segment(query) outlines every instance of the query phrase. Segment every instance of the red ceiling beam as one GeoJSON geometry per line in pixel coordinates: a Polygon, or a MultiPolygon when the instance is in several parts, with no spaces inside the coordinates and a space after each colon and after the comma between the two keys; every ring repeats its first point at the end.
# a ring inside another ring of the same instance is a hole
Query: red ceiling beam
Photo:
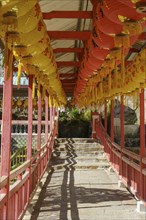
{"type": "Polygon", "coordinates": [[[43,19],[47,19],[60,18],[65,18],[70,19],[68,18],[75,19],[73,18],[82,19],[92,19],[93,17],[93,12],[91,11],[50,11],[52,12],[47,12],[43,13],[43,19]]]}
{"type": "Polygon", "coordinates": [[[57,48],[52,51],[55,53],[83,53],[83,48],[57,48]]]}
{"type": "Polygon", "coordinates": [[[72,85],[76,83],[76,80],[74,79],[65,79],[61,80],[62,84],[67,84],[72,85]]]}
{"type": "Polygon", "coordinates": [[[73,73],[59,73],[59,77],[62,78],[76,78],[77,76],[77,72],[73,73]]]}
{"type": "Polygon", "coordinates": [[[48,35],[49,35],[50,39],[55,39],[53,40],[57,39],[62,40],[64,39],[69,40],[81,40],[85,41],[89,39],[91,32],[89,31],[47,31],[48,35]]]}
{"type": "Polygon", "coordinates": [[[82,62],[68,61],[61,61],[63,62],[59,61],[61,62],[55,62],[57,63],[57,67],[64,67],[71,66],[75,66],[79,67],[81,63],[82,62]]]}

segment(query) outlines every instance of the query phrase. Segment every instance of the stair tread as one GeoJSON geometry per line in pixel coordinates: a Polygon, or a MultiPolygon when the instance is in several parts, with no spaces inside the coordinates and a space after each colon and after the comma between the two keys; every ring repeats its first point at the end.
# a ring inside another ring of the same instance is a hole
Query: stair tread
{"type": "Polygon", "coordinates": [[[60,139],[55,140],[55,147],[53,153],[51,164],[54,168],[59,169],[65,168],[68,169],[86,169],[86,168],[90,169],[102,168],[106,168],[110,166],[106,158],[102,145],[100,145],[98,141],[94,139],[87,139],[83,138],[83,139],[78,138],[68,139],[64,138],[63,140],[62,138],[60,139]]]}

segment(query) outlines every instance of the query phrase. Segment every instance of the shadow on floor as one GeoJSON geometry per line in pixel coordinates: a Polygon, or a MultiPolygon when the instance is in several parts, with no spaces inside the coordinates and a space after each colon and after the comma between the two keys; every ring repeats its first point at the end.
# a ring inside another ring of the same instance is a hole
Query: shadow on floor
{"type": "MultiPolygon", "coordinates": [[[[121,201],[132,200],[133,196],[122,190],[118,189],[119,190],[100,188],[98,188],[98,183],[96,188],[91,188],[80,186],[75,186],[75,176],[74,174],[75,170],[73,166],[76,162],[76,155],[73,147],[71,147],[71,144],[66,144],[67,154],[67,159],[59,159],[59,154],[54,158],[50,162],[51,171],[48,176],[41,192],[38,200],[34,208],[34,211],[32,215],[31,220],[36,220],[39,215],[43,216],[43,212],[46,218],[46,214],[50,220],[56,220],[56,218],[49,215],[56,212],[59,213],[59,220],[66,220],[68,219],[67,215],[70,210],[70,215],[72,220],[80,220],[79,213],[78,204],[82,204],[82,208],[87,208],[89,203],[95,206],[99,203],[111,201],[121,201]],[[65,160],[69,163],[64,166],[64,170],[55,171],[53,167],[56,164],[63,164],[65,160]],[[49,184],[53,174],[57,175],[52,178],[56,178],[54,186],[52,183],[49,187],[49,184]],[[58,179],[62,171],[63,176],[61,184],[58,179]]],[[[108,207],[108,204],[104,205],[108,207]]]]}

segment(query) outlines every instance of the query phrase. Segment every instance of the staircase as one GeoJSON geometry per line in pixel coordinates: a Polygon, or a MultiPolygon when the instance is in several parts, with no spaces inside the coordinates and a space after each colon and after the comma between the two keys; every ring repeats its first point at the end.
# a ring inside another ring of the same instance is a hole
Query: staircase
{"type": "Polygon", "coordinates": [[[61,168],[70,169],[105,169],[109,167],[110,166],[107,160],[104,152],[102,147],[98,141],[98,140],[93,139],[79,138],[59,138],[55,140],[55,144],[53,153],[51,163],[50,165],[55,169],[63,169],[61,168]]]}

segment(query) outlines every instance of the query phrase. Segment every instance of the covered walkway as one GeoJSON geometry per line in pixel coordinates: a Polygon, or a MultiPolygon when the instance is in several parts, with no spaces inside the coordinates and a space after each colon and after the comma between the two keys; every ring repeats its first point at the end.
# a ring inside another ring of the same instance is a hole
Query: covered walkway
{"type": "Polygon", "coordinates": [[[146,48],[146,0],[140,0],[26,0],[0,0],[0,145],[0,220],[21,220],[28,217],[32,219],[65,220],[70,219],[74,220],[97,219],[102,220],[106,219],[125,220],[131,219],[138,220],[146,218],[146,193],[146,48]],[[92,139],[84,140],[71,139],[63,140],[58,139],[58,129],[59,115],[66,110],[70,111],[73,109],[77,110],[79,114],[90,110],[91,135],[92,139]],[[31,205],[33,196],[38,188],[43,188],[35,204],[31,205]],[[109,164],[116,174],[109,172],[109,164]],[[123,185],[128,189],[118,187],[123,185]],[[30,211],[32,216],[27,216],[30,211]],[[44,186],[41,184],[44,179],[44,186]]]}
{"type": "MultiPolygon", "coordinates": [[[[54,151],[53,156],[48,166],[47,171],[44,175],[41,181],[42,183],[41,187],[38,187],[37,191],[27,210],[23,220],[90,220],[142,220],[146,220],[146,213],[139,213],[136,211],[137,205],[136,199],[122,184],[118,177],[113,170],[109,168],[110,166],[104,159],[104,154],[100,148],[100,144],[96,141],[94,145],[88,138],[85,143],[82,143],[86,140],[74,140],[66,139],[65,145],[67,150],[63,151],[57,149],[54,151]],[[81,167],[81,157],[80,155],[81,151],[84,156],[84,161],[81,167]],[[102,157],[103,162],[102,167],[99,159],[102,157]],[[81,143],[83,148],[90,148],[83,151],[81,149],[81,143]],[[94,153],[96,153],[96,161],[95,159],[94,153]],[[89,143],[87,147],[87,142],[89,143]],[[95,147],[93,151],[93,146],[95,147]]],[[[60,148],[63,148],[62,143],[60,148]]]]}

